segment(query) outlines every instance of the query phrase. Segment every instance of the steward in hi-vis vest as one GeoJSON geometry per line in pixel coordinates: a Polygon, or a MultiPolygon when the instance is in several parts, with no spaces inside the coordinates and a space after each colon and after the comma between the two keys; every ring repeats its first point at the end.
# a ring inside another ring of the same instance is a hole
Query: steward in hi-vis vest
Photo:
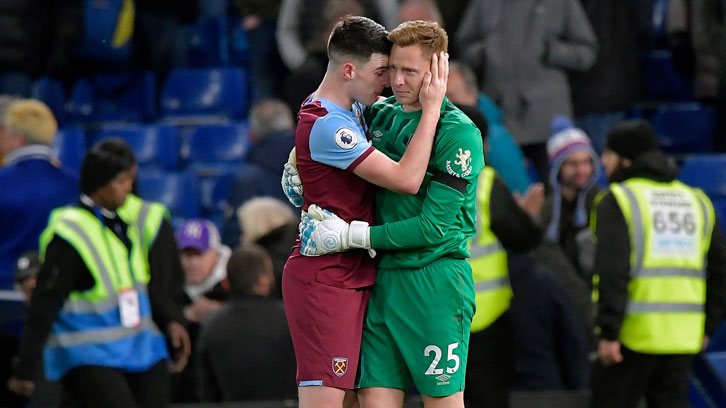
{"type": "Polygon", "coordinates": [[[469,405],[479,407],[507,407],[514,374],[514,337],[511,319],[508,312],[512,295],[507,264],[507,251],[524,252],[531,250],[540,243],[543,232],[530,216],[515,202],[506,185],[491,167],[486,166],[480,174],[476,199],[476,235],[471,239],[469,251],[471,255],[469,262],[472,269],[475,294],[476,312],[472,320],[470,339],[469,361],[465,398],[469,405]]]}
{"type": "Polygon", "coordinates": [[[148,286],[150,275],[147,257],[148,252],[136,224],[125,222],[117,212],[131,190],[136,169],[133,159],[95,145],[85,156],[81,168],[81,199],[77,205],[55,209],[40,239],[40,253],[43,264],[38,275],[37,286],[29,309],[27,326],[21,346],[18,366],[9,386],[13,391],[27,395],[32,393],[40,361],[44,361],[47,379],[61,381],[64,387],[81,406],[128,407],[164,407],[168,399],[167,360],[169,356],[164,336],[152,317],[148,286]]]}
{"type": "Polygon", "coordinates": [[[591,407],[635,407],[644,393],[650,407],[688,407],[687,394],[691,360],[707,343],[707,336],[714,331],[723,312],[726,301],[726,243],[710,199],[701,191],[675,180],[675,168],[658,148],[655,134],[647,122],[639,120],[621,122],[610,132],[602,161],[611,184],[596,200],[590,223],[596,239],[596,254],[593,282],[593,299],[596,303],[596,333],[599,337],[598,360],[593,368],[591,407]]]}
{"type": "MultiPolygon", "coordinates": [[[[180,255],[174,235],[174,230],[170,222],[171,217],[167,207],[160,203],[146,201],[137,196],[132,188],[124,203],[116,212],[126,224],[134,224],[139,233],[145,261],[151,275],[148,285],[148,290],[154,321],[166,336],[172,363],[169,368],[171,372],[178,372],[184,369],[187,364],[191,351],[191,342],[182,310],[185,303],[185,297],[183,289],[185,278],[180,259],[180,255]]],[[[122,138],[105,138],[97,147],[102,150],[109,152],[126,160],[136,163],[133,151],[122,138]]]]}

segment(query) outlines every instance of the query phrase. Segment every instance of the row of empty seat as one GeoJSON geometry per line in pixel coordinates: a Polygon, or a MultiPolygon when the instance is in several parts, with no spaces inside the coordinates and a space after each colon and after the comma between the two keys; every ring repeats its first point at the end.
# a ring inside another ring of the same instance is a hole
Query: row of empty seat
{"type": "Polygon", "coordinates": [[[691,186],[701,188],[710,198],[714,205],[717,215],[720,219],[722,226],[726,226],[726,154],[719,155],[694,155],[686,157],[681,168],[679,176],[679,180],[691,186]]]}
{"type": "Polygon", "coordinates": [[[78,169],[86,149],[96,142],[106,138],[117,137],[126,141],[134,152],[139,166],[151,170],[175,171],[185,169],[208,174],[235,172],[243,165],[250,146],[247,123],[242,122],[224,124],[202,125],[190,127],[181,127],[170,125],[152,125],[136,124],[124,126],[104,128],[96,132],[88,132],[80,128],[63,128],[57,134],[53,147],[55,154],[66,167],[74,170],[78,169]]]}
{"type": "Polygon", "coordinates": [[[85,126],[91,124],[130,122],[147,122],[160,121],[170,123],[213,123],[246,118],[249,102],[249,86],[246,73],[242,68],[221,68],[179,69],[172,71],[164,83],[157,103],[157,85],[155,76],[149,72],[131,72],[111,74],[98,74],[77,80],[67,96],[62,83],[49,78],[40,79],[33,85],[32,96],[47,103],[62,124],[85,126]]]}
{"type": "Polygon", "coordinates": [[[660,146],[664,151],[676,155],[682,155],[692,153],[714,153],[714,146],[716,115],[714,107],[696,102],[683,102],[679,103],[662,104],[652,109],[637,108],[632,110],[633,116],[649,120],[652,124],[657,135],[660,146]]]}

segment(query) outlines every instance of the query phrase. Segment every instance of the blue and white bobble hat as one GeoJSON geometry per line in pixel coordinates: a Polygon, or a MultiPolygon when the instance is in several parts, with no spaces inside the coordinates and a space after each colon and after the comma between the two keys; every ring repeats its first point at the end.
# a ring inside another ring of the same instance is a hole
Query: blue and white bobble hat
{"type": "Polygon", "coordinates": [[[566,115],[556,115],[552,121],[552,135],[548,141],[546,147],[550,164],[549,181],[553,189],[553,213],[551,222],[546,231],[546,237],[556,242],[559,241],[559,224],[561,209],[561,200],[559,174],[562,165],[565,160],[572,152],[580,150],[588,152],[593,159],[594,167],[594,173],[589,183],[580,193],[578,197],[575,216],[575,226],[584,227],[587,221],[587,216],[584,206],[584,199],[591,187],[597,183],[600,171],[599,158],[592,147],[591,141],[584,131],[575,127],[566,115]]]}

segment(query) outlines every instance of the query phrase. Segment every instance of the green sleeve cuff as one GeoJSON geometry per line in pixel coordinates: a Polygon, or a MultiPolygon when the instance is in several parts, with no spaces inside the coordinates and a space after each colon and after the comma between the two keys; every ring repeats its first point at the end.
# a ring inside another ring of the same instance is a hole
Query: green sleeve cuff
{"type": "Polygon", "coordinates": [[[370,226],[370,235],[371,247],[375,249],[385,249],[385,244],[387,240],[386,234],[384,226],[381,225],[377,226],[370,226]]]}

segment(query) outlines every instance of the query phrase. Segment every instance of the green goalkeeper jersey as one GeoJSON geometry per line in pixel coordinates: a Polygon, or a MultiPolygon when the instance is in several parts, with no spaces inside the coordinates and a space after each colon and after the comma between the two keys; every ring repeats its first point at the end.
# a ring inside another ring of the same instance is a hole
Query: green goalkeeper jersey
{"type": "MultiPolygon", "coordinates": [[[[407,195],[380,188],[376,195],[376,213],[378,225],[371,228],[371,243],[374,248],[386,249],[382,255],[379,268],[419,268],[445,256],[463,259],[469,257],[468,241],[475,233],[477,178],[484,166],[482,139],[479,131],[468,117],[445,98],[443,105],[427,173],[417,194],[407,195]]],[[[373,146],[394,160],[399,161],[407,145],[417,128],[422,112],[404,112],[393,96],[366,109],[367,122],[373,146]]]]}

